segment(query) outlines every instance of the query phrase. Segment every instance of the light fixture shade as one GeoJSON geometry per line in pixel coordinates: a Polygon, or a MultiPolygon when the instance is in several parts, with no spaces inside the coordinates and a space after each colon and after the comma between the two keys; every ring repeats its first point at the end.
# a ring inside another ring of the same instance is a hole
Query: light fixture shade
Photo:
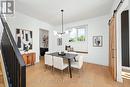
{"type": "Polygon", "coordinates": [[[61,37],[66,34],[69,34],[69,31],[66,31],[62,33],[58,33],[57,31],[53,31],[54,35],[60,37],[61,37]]]}
{"type": "Polygon", "coordinates": [[[55,31],[53,31],[53,32],[55,36],[59,34],[55,31]]]}
{"type": "Polygon", "coordinates": [[[62,37],[62,34],[58,34],[58,37],[62,37]]]}
{"type": "Polygon", "coordinates": [[[65,31],[65,34],[69,34],[69,31],[65,31]]]}

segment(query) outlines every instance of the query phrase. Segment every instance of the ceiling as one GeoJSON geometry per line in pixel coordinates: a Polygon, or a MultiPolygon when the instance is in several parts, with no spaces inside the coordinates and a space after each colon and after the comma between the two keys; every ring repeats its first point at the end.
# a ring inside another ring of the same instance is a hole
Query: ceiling
{"type": "Polygon", "coordinates": [[[109,13],[113,4],[113,2],[116,0],[16,0],[16,11],[20,12],[27,15],[38,19],[49,23],[53,25],[60,25],[61,23],[61,14],[60,10],[63,9],[64,9],[64,23],[68,23],[76,21],[82,20],[99,16],[101,16],[105,15],[109,13]]]}

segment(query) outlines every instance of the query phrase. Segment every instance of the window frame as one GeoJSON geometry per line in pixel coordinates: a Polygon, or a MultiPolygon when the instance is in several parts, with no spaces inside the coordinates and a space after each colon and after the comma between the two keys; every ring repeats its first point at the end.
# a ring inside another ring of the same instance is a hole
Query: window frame
{"type": "Polygon", "coordinates": [[[87,41],[88,36],[87,38],[88,32],[88,25],[79,25],[81,26],[77,26],[69,28],[68,27],[69,33],[69,41],[67,41],[71,43],[76,42],[83,42],[87,41]],[[82,36],[85,36],[85,40],[79,41],[78,39],[79,35],[78,32],[80,31],[77,31],[81,29],[84,29],[84,35],[82,36]],[[75,36],[76,40],[74,41],[70,41],[71,38],[70,33],[73,29],[76,29],[76,38],[75,36]]]}

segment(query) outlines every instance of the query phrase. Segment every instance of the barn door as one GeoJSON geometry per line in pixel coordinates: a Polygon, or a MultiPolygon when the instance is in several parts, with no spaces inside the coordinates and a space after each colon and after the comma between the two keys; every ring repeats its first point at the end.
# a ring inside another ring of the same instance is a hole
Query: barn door
{"type": "Polygon", "coordinates": [[[117,53],[116,40],[116,22],[115,17],[112,17],[111,21],[110,19],[109,28],[109,64],[110,70],[114,80],[116,80],[117,76],[117,53]]]}

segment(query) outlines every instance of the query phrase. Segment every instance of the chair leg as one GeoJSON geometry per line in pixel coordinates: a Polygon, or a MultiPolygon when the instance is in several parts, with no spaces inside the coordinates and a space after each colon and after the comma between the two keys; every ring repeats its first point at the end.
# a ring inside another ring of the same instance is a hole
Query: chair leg
{"type": "MultiPolygon", "coordinates": [[[[69,66],[68,69],[68,76],[70,76],[69,71],[69,66]]],[[[72,69],[72,68],[71,67],[71,69],[72,69]]]]}
{"type": "Polygon", "coordinates": [[[82,70],[78,69],[79,73],[79,78],[81,74],[81,71],[82,70]]]}
{"type": "Polygon", "coordinates": [[[88,63],[85,63],[84,66],[84,70],[86,70],[86,64],[88,63]]]}
{"type": "Polygon", "coordinates": [[[52,72],[55,76],[55,69],[52,65],[52,72]]]}
{"type": "Polygon", "coordinates": [[[53,66],[51,66],[51,70],[53,73],[53,66]]]}
{"type": "Polygon", "coordinates": [[[62,80],[63,82],[63,70],[61,70],[62,80]]]}
{"type": "Polygon", "coordinates": [[[48,65],[45,65],[46,69],[48,69],[48,65]]]}
{"type": "Polygon", "coordinates": [[[46,70],[51,69],[52,70],[53,69],[52,66],[45,65],[46,70]]]}
{"type": "Polygon", "coordinates": [[[47,65],[45,65],[46,70],[47,69],[47,65]]]}
{"type": "Polygon", "coordinates": [[[47,70],[47,65],[45,65],[45,73],[47,70]]]}
{"type": "Polygon", "coordinates": [[[52,66],[53,67],[52,70],[54,73],[54,67],[52,66]]]}
{"type": "Polygon", "coordinates": [[[84,72],[84,66],[82,66],[81,70],[82,68],[82,72],[84,72]]]}

